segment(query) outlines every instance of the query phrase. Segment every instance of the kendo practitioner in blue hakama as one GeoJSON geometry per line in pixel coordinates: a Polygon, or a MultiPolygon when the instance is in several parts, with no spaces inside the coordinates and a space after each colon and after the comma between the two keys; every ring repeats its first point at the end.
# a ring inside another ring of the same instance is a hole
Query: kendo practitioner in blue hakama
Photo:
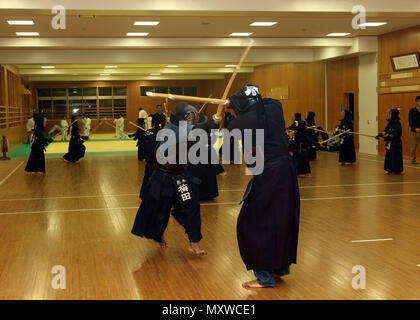
{"type": "MultiPolygon", "coordinates": [[[[129,137],[136,141],[137,141],[136,145],[138,149],[138,160],[141,161],[145,159],[146,159],[145,147],[144,145],[145,143],[144,138],[146,131],[139,128],[138,128],[136,132],[134,134],[130,134],[129,137]]],[[[138,118],[137,125],[142,128],[144,129],[145,123],[143,118],[138,118]]]]}
{"type": "Polygon", "coordinates": [[[292,147],[293,157],[296,162],[296,172],[298,176],[303,176],[309,178],[311,177],[310,158],[311,154],[311,150],[315,149],[318,143],[314,142],[312,135],[313,130],[307,129],[305,121],[298,121],[298,124],[294,134],[294,138],[292,143],[292,147]]]}
{"type": "MultiPolygon", "coordinates": [[[[308,129],[308,133],[307,135],[308,137],[311,141],[311,145],[315,145],[318,143],[319,133],[315,130],[310,129],[310,127],[315,127],[315,112],[309,111],[307,114],[305,121],[306,121],[306,125],[308,129]]],[[[317,159],[316,148],[310,148],[309,151],[309,155],[308,153],[309,160],[313,160],[317,159]]]]}
{"type": "MultiPolygon", "coordinates": [[[[275,283],[274,277],[287,275],[290,271],[290,265],[296,263],[300,208],[300,200],[297,177],[294,162],[288,151],[288,146],[285,135],[285,124],[282,106],[279,101],[271,99],[262,99],[258,92],[258,87],[250,85],[243,88],[230,98],[230,104],[237,115],[236,119],[231,122],[227,129],[231,130],[237,128],[244,132],[243,129],[252,129],[255,137],[255,129],[264,129],[264,169],[262,174],[254,175],[249,184],[243,198],[243,204],[237,222],[237,236],[241,256],[248,270],[253,270],[257,280],[244,283],[243,286],[247,288],[273,287],[275,283]]],[[[253,138],[253,150],[258,149],[253,138]]]]}
{"type": "Polygon", "coordinates": [[[83,143],[84,143],[84,139],[83,141],[79,133],[78,121],[76,121],[75,117],[72,117],[71,123],[72,121],[71,138],[69,144],[68,153],[66,153],[63,157],[63,159],[69,162],[76,162],[82,158],[83,158],[85,154],[86,148],[83,143]]]}
{"type": "Polygon", "coordinates": [[[45,175],[46,171],[45,166],[45,156],[44,154],[46,146],[53,141],[51,138],[47,139],[44,135],[44,128],[46,124],[46,119],[35,114],[34,119],[35,125],[32,139],[31,144],[31,150],[29,158],[25,168],[25,172],[41,174],[45,175]]]}
{"type": "MultiPolygon", "coordinates": [[[[356,155],[354,142],[354,138],[353,134],[349,133],[344,134],[340,135],[339,150],[339,161],[340,165],[353,164],[356,160],[356,155]]],[[[354,129],[352,115],[350,110],[344,110],[342,116],[339,127],[340,131],[346,131],[348,130],[352,132],[354,129]]]]}
{"type": "MultiPolygon", "coordinates": [[[[179,122],[194,118],[190,117],[191,113],[197,113],[196,109],[190,105],[184,102],[179,102],[176,107],[176,114],[171,114],[170,121],[164,128],[165,129],[174,131],[176,138],[176,144],[175,146],[177,154],[177,163],[173,164],[160,164],[157,158],[159,153],[155,153],[154,168],[147,182],[144,197],[136,216],[132,230],[132,234],[154,240],[163,248],[167,248],[167,243],[164,237],[164,233],[167,226],[172,208],[172,213],[175,218],[185,229],[190,243],[189,250],[199,255],[206,253],[198,246],[198,242],[202,239],[201,228],[200,206],[198,190],[199,180],[191,175],[187,170],[187,164],[180,163],[179,144],[185,142],[186,137],[180,136],[179,122]]],[[[208,132],[212,129],[218,128],[217,122],[221,121],[214,116],[214,120],[195,125],[187,124],[187,134],[196,127],[204,129],[208,132]]],[[[158,142],[158,147],[163,143],[164,142],[158,142]]]]}
{"type": "Polygon", "coordinates": [[[384,131],[376,136],[376,139],[383,139],[386,143],[386,153],[384,165],[385,174],[399,174],[403,172],[403,163],[402,142],[401,138],[402,134],[402,128],[399,117],[399,113],[400,113],[398,109],[389,109],[387,115],[388,123],[384,131]]]}
{"type": "Polygon", "coordinates": [[[155,151],[157,144],[156,139],[156,135],[158,130],[154,128],[147,130],[144,134],[142,138],[142,142],[141,146],[142,150],[142,154],[145,160],[145,167],[143,180],[140,192],[140,198],[143,200],[147,193],[147,189],[148,181],[153,171],[154,167],[155,151]]]}

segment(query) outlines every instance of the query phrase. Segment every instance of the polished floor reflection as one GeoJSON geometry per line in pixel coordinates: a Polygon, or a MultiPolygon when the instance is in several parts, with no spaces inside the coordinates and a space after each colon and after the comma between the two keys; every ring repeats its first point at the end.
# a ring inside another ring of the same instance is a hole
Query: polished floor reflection
{"type": "Polygon", "coordinates": [[[47,173],[45,177],[24,174],[22,158],[0,163],[0,299],[420,299],[420,209],[420,167],[406,166],[404,176],[383,176],[383,163],[379,158],[361,155],[356,166],[338,167],[336,154],[321,153],[318,160],[312,162],[313,179],[300,179],[302,204],[298,264],[293,266],[291,275],[278,282],[275,288],[250,291],[242,288],[240,283],[254,278],[252,274],[246,270],[240,258],[236,240],[236,220],[240,208],[237,204],[249,179],[241,166],[225,165],[227,177],[218,176],[220,195],[215,201],[202,202],[203,238],[201,245],[208,252],[205,257],[197,257],[187,251],[188,240],[181,227],[171,218],[166,235],[169,245],[167,250],[159,249],[156,243],[135,237],[129,233],[140,201],[138,195],[145,164],[137,162],[136,156],[118,156],[88,157],[75,164],[64,163],[59,158],[47,158],[47,173]],[[51,270],[57,264],[66,268],[66,290],[54,290],[51,285],[54,276],[51,270]],[[366,290],[352,289],[352,268],[359,265],[366,269],[366,290]]]}

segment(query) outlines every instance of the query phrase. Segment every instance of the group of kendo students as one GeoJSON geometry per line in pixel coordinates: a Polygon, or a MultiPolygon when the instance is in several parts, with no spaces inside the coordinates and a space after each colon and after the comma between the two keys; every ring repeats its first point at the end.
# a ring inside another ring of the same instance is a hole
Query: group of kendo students
{"type": "MultiPolygon", "coordinates": [[[[354,124],[351,110],[343,110],[340,122],[333,131],[332,136],[338,138],[329,140],[328,134],[321,126],[316,127],[315,122],[315,113],[311,111],[307,112],[305,121],[302,120],[301,113],[295,113],[294,118],[294,122],[287,128],[289,133],[287,135],[289,146],[289,150],[295,161],[298,176],[303,177],[311,177],[310,161],[317,159],[317,150],[324,151],[339,151],[339,157],[338,161],[340,165],[351,165],[356,162],[356,155],[354,137],[354,124]],[[322,141],[328,141],[324,144],[319,144],[320,136],[322,141]],[[350,133],[343,133],[348,130],[350,133]]],[[[387,119],[388,123],[385,129],[375,137],[378,140],[383,139],[386,144],[386,154],[384,164],[385,174],[400,174],[403,170],[402,141],[401,142],[402,129],[399,117],[400,109],[394,108],[387,111],[387,119]]]]}
{"type": "MultiPolygon", "coordinates": [[[[30,173],[34,173],[42,175],[46,174],[45,165],[45,150],[49,143],[53,142],[53,138],[45,138],[44,131],[48,120],[38,114],[34,114],[33,117],[28,120],[27,127],[31,149],[30,155],[27,164],[25,168],[25,172],[30,173]]],[[[70,162],[76,162],[84,157],[86,148],[84,145],[84,140],[89,139],[90,126],[91,120],[85,115],[83,115],[83,119],[81,120],[84,126],[83,131],[83,140],[79,132],[79,128],[78,121],[74,115],[71,119],[71,128],[69,128],[69,124],[64,116],[60,123],[61,127],[56,125],[51,129],[50,134],[57,129],[61,132],[62,140],[65,141],[69,130],[71,135],[67,153],[61,158],[65,161],[70,162]]]]}

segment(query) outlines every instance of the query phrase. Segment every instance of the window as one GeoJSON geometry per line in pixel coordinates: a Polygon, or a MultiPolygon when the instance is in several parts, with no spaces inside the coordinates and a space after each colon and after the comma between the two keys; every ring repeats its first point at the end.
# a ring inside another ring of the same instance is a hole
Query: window
{"type": "Polygon", "coordinates": [[[99,87],[99,96],[112,96],[112,87],[99,87]]]}
{"type": "Polygon", "coordinates": [[[88,116],[90,118],[97,118],[97,100],[95,99],[93,100],[83,100],[82,107],[82,112],[88,116]]]}
{"type": "Polygon", "coordinates": [[[147,94],[145,93],[150,92],[159,93],[163,93],[167,94],[168,93],[180,95],[197,96],[197,87],[140,87],[140,92],[141,96],[146,96],[147,94]]]}
{"type": "Polygon", "coordinates": [[[181,87],[173,87],[169,88],[169,93],[177,95],[182,95],[183,93],[183,88],[181,87]]]}
{"type": "Polygon", "coordinates": [[[41,88],[37,89],[38,111],[41,114],[49,119],[60,120],[65,116],[69,117],[82,115],[84,112],[92,119],[114,118],[120,114],[127,118],[127,87],[73,87],[71,88],[41,88]]]}
{"type": "Polygon", "coordinates": [[[65,115],[67,118],[67,101],[65,100],[53,100],[53,112],[54,110],[53,118],[56,119],[62,119],[65,115]]]}
{"type": "Polygon", "coordinates": [[[100,99],[99,102],[99,117],[100,119],[109,118],[116,118],[114,117],[113,116],[112,103],[112,99],[100,99]]]}
{"type": "Polygon", "coordinates": [[[46,117],[47,119],[51,119],[52,117],[52,101],[50,100],[39,100],[38,103],[39,113],[42,117],[46,117]]]}
{"type": "Polygon", "coordinates": [[[189,96],[197,96],[197,87],[184,87],[184,95],[189,96]]]}
{"type": "Polygon", "coordinates": [[[114,97],[117,96],[126,96],[127,94],[127,88],[125,87],[114,87],[113,89],[113,93],[114,97]]]}
{"type": "Polygon", "coordinates": [[[38,97],[51,97],[51,89],[47,89],[41,88],[43,89],[38,89],[38,97]]]}
{"type": "Polygon", "coordinates": [[[66,88],[53,88],[52,91],[52,96],[55,97],[66,97],[67,93],[67,92],[66,88]]]}
{"type": "Polygon", "coordinates": [[[70,88],[68,89],[69,97],[82,97],[82,88],[70,88]]]}

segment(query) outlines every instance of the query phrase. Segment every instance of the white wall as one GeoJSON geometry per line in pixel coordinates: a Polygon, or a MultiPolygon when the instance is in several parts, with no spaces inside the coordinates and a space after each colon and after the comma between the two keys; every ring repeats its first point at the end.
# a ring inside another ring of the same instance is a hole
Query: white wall
{"type": "MultiPolygon", "coordinates": [[[[362,133],[375,136],[378,132],[378,107],[377,84],[378,71],[377,70],[377,54],[375,53],[359,56],[359,131],[362,133]]],[[[378,151],[377,148],[378,142],[374,138],[366,137],[359,135],[359,152],[362,153],[377,155],[378,151]]]]}

